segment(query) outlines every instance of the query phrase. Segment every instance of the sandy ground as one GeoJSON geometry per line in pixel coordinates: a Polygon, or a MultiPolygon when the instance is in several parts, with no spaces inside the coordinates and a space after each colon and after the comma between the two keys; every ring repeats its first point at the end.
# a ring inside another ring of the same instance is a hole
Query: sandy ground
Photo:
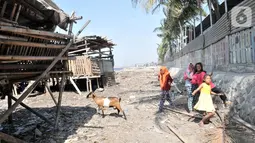
{"type": "MultiPolygon", "coordinates": [[[[95,103],[90,99],[86,98],[87,93],[83,92],[81,96],[73,92],[65,92],[63,96],[61,118],[59,125],[61,131],[55,132],[51,126],[23,108],[19,106],[14,115],[14,128],[10,131],[17,137],[29,142],[44,143],[111,143],[175,143],[182,142],[169,130],[168,126],[172,128],[185,139],[187,143],[195,143],[218,142],[222,139],[221,135],[220,124],[218,117],[214,117],[212,120],[214,124],[210,123],[202,128],[198,126],[199,120],[190,119],[186,116],[167,110],[175,107],[169,107],[166,101],[165,106],[166,108],[163,113],[157,114],[160,92],[157,77],[158,67],[150,67],[152,68],[130,69],[126,69],[116,74],[117,85],[106,88],[104,92],[98,92],[98,96],[116,96],[122,98],[121,105],[127,116],[127,120],[124,120],[122,116],[118,116],[116,110],[110,109],[106,110],[106,117],[102,118],[97,112],[95,103]]],[[[25,99],[23,102],[38,111],[52,121],[54,121],[55,109],[54,103],[49,95],[47,94],[25,99]]],[[[185,112],[187,97],[184,95],[178,95],[174,100],[176,105],[175,109],[185,112]]],[[[6,109],[6,101],[0,101],[0,111],[6,109]]],[[[54,96],[57,98],[57,91],[54,96]]]]}

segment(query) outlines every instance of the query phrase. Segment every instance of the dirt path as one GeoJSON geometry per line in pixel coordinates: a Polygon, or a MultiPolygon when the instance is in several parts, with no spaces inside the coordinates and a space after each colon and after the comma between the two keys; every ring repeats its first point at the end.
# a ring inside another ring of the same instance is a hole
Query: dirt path
{"type": "MultiPolygon", "coordinates": [[[[135,69],[125,70],[117,73],[117,85],[106,89],[104,92],[97,93],[98,95],[111,96],[117,96],[122,98],[121,104],[127,116],[127,121],[120,116],[115,115],[117,111],[112,109],[106,110],[106,117],[102,118],[100,114],[97,114],[95,103],[90,99],[86,99],[86,95],[85,91],[81,96],[71,92],[65,92],[63,99],[63,103],[60,126],[60,131],[56,134],[51,127],[38,118],[21,107],[18,108],[14,115],[15,121],[15,126],[22,125],[14,131],[17,136],[27,141],[31,142],[68,143],[91,143],[97,142],[100,143],[171,143],[177,143],[181,141],[169,130],[167,126],[171,126],[186,139],[188,143],[196,143],[213,142],[212,137],[215,140],[222,138],[214,134],[220,134],[218,129],[212,124],[207,125],[203,128],[199,127],[196,120],[188,121],[189,117],[180,114],[174,113],[166,109],[165,108],[164,113],[156,114],[158,107],[160,93],[157,78],[158,68],[147,68],[143,69],[135,69]],[[42,135],[35,136],[35,128],[42,132],[42,135]]],[[[54,103],[49,95],[42,95],[31,98],[27,98],[24,102],[31,106],[51,120],[53,120],[55,111],[54,103]]],[[[177,110],[185,111],[184,107],[186,106],[186,96],[179,96],[175,101],[177,110]]],[[[1,100],[1,105],[6,104],[1,100]]],[[[212,120],[217,121],[217,116],[212,120]]],[[[166,108],[169,108],[166,102],[166,108]]],[[[1,108],[7,108],[2,106],[1,108]]]]}

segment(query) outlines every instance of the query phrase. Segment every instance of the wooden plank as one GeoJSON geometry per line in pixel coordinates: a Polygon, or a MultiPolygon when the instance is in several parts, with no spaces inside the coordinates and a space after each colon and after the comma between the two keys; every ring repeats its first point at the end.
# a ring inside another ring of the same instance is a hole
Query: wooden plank
{"type": "MultiPolygon", "coordinates": [[[[43,65],[33,64],[14,64],[16,65],[12,64],[0,64],[0,70],[10,70],[14,69],[12,70],[21,69],[45,69],[49,66],[48,65],[44,64],[43,65]]],[[[58,68],[62,67],[62,65],[55,65],[56,68],[58,68]]]]}
{"type": "Polygon", "coordinates": [[[78,93],[80,96],[81,94],[81,92],[76,84],[73,80],[71,76],[69,79],[71,83],[74,87],[78,93]]]}
{"type": "Polygon", "coordinates": [[[5,35],[0,35],[0,40],[3,40],[1,39],[6,40],[10,40],[23,41],[28,41],[28,38],[17,37],[13,36],[5,35]]]}
{"type": "Polygon", "coordinates": [[[48,44],[42,43],[26,42],[20,41],[16,41],[6,40],[0,39],[0,44],[13,45],[22,46],[31,47],[46,48],[62,49],[66,46],[64,45],[48,44]]]}
{"type": "MultiPolygon", "coordinates": [[[[6,72],[0,73],[0,76],[7,76],[10,77],[8,76],[22,75],[37,75],[43,73],[43,71],[38,71],[36,72],[6,72]]],[[[71,73],[70,71],[52,71],[48,73],[51,74],[57,74],[60,73],[58,74],[62,73],[60,74],[66,73],[64,74],[71,73]]]]}
{"type": "Polygon", "coordinates": [[[66,38],[70,39],[72,36],[67,35],[63,34],[50,32],[46,31],[36,30],[28,29],[20,28],[5,26],[0,26],[0,31],[10,32],[15,33],[22,34],[22,33],[26,34],[37,35],[43,35],[45,36],[58,38],[62,39],[66,39],[66,38]]]}
{"type": "MultiPolygon", "coordinates": [[[[30,61],[43,60],[41,61],[45,60],[45,61],[49,60],[53,60],[57,57],[38,56],[0,56],[0,60],[15,60],[13,61],[18,60],[18,61],[27,60],[32,60],[30,61]]],[[[60,58],[60,60],[72,60],[76,58],[74,57],[64,57],[60,58]]]]}
{"type": "Polygon", "coordinates": [[[184,137],[177,133],[177,131],[173,128],[171,126],[167,125],[168,129],[173,133],[177,136],[175,137],[178,137],[182,143],[187,143],[186,139],[184,139],[184,137]]]}
{"type": "Polygon", "coordinates": [[[26,142],[14,137],[4,133],[0,132],[0,139],[1,139],[9,143],[26,143],[26,142]]]}

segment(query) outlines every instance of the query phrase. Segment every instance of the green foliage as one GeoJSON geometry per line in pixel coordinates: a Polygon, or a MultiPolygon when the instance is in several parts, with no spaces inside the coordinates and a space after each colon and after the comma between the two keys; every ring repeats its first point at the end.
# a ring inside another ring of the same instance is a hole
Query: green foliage
{"type": "MultiPolygon", "coordinates": [[[[177,40],[176,39],[184,37],[181,35],[184,26],[192,25],[193,27],[193,22],[191,22],[201,11],[203,16],[207,16],[204,10],[197,6],[197,0],[133,0],[131,1],[135,4],[139,3],[142,4],[147,12],[152,11],[153,14],[157,8],[158,9],[159,7],[163,7],[163,12],[165,16],[165,18],[161,20],[161,25],[153,30],[156,32],[158,37],[160,37],[162,40],[158,47],[158,55],[160,60],[163,61],[163,60],[168,49],[170,50],[170,54],[172,55],[174,50],[171,48],[173,48],[172,43],[177,40]]],[[[203,3],[206,0],[202,0],[203,3]]],[[[213,0],[216,1],[218,0],[213,0]]]]}

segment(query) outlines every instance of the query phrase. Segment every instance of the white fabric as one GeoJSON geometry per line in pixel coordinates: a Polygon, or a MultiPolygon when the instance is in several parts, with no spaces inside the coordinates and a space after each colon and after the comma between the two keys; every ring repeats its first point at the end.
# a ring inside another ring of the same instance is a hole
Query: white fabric
{"type": "Polygon", "coordinates": [[[109,107],[110,101],[107,97],[106,99],[105,97],[103,106],[105,107],[109,107]]]}

